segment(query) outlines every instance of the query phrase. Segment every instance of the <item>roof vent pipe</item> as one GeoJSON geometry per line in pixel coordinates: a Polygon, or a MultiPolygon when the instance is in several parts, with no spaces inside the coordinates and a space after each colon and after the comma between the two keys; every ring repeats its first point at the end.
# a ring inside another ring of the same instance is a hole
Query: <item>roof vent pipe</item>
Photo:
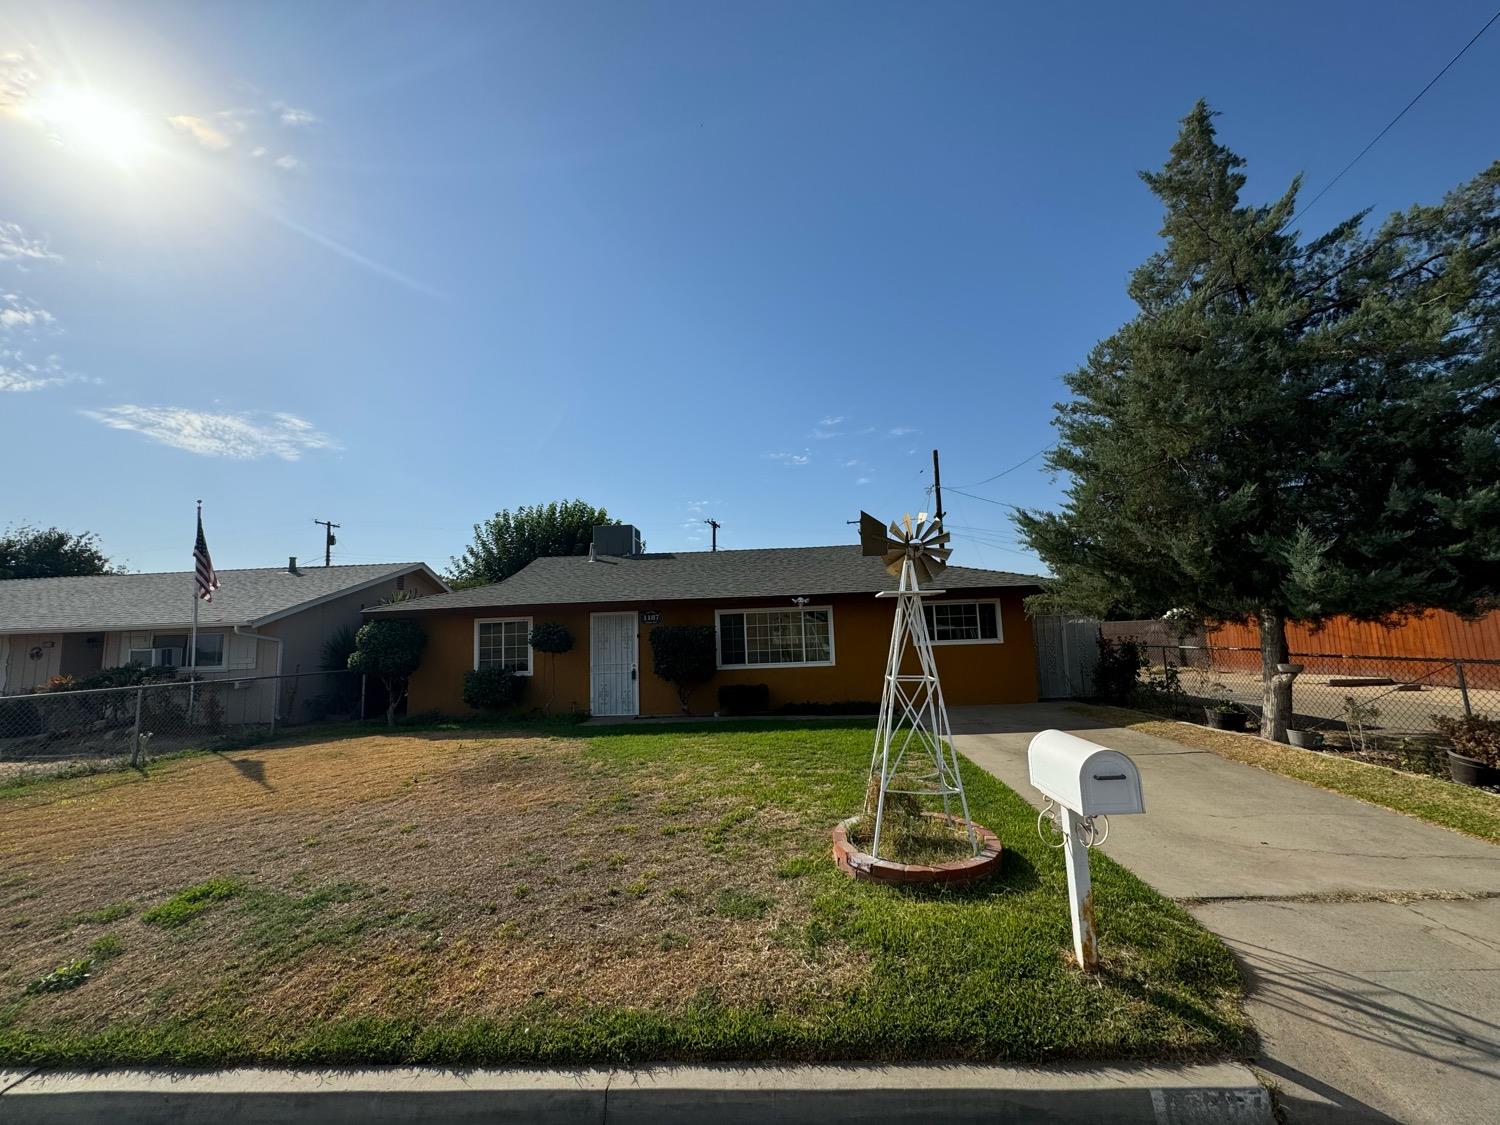
{"type": "Polygon", "coordinates": [[[297,557],[293,555],[289,557],[287,568],[288,572],[292,574],[298,574],[297,561],[297,557]]]}
{"type": "Polygon", "coordinates": [[[589,546],[588,556],[588,560],[591,564],[596,561],[595,545],[591,542],[589,546]]]}

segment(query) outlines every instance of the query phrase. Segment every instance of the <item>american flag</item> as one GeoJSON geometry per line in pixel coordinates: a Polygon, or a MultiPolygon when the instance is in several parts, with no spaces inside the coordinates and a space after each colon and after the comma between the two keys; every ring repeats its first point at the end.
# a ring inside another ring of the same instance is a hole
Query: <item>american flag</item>
{"type": "Polygon", "coordinates": [[[204,532],[200,510],[198,514],[196,539],[193,554],[195,569],[195,578],[197,597],[206,602],[212,602],[212,593],[221,587],[211,559],[204,532]]]}

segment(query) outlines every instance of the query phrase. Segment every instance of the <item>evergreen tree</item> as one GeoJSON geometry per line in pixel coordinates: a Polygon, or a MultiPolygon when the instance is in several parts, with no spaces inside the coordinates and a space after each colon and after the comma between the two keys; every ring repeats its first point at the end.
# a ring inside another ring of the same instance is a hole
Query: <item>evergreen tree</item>
{"type": "Polygon", "coordinates": [[[1135,271],[1128,290],[1140,311],[1065,379],[1075,398],[1058,406],[1059,443],[1047,461],[1071,479],[1061,512],[1021,511],[1016,523],[1057,579],[1036,605],[1101,615],[1155,615],[1180,607],[1211,621],[1256,621],[1263,655],[1263,736],[1284,742],[1293,678],[1275,667],[1287,661],[1286,621],[1315,622],[1336,614],[1387,622],[1433,606],[1472,616],[1500,603],[1500,348],[1496,331],[1500,289],[1500,162],[1435,206],[1411,208],[1369,233],[1362,212],[1306,243],[1291,229],[1299,180],[1269,206],[1242,204],[1243,160],[1217,142],[1211,110],[1200,101],[1186,118],[1165,168],[1142,177],[1164,206],[1163,248],[1135,271]]]}
{"type": "Polygon", "coordinates": [[[474,525],[474,540],[461,555],[450,560],[450,584],[457,586],[471,586],[500,581],[511,576],[537,558],[587,554],[594,527],[621,521],[610,519],[604,507],[596,508],[580,499],[519,507],[513,513],[505,508],[483,523],[474,525]]]}

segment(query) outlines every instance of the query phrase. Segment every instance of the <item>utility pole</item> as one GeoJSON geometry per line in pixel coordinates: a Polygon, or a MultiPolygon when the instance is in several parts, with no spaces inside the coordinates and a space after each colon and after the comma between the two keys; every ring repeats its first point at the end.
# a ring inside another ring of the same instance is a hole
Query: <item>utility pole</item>
{"type": "Polygon", "coordinates": [[[942,507],[939,455],[939,451],[935,448],[932,452],[934,477],[935,514],[934,518],[937,522],[941,522],[945,514],[942,507]]]}
{"type": "Polygon", "coordinates": [[[331,565],[331,549],[336,543],[336,538],[333,533],[334,529],[340,528],[341,525],[330,521],[313,519],[314,523],[325,528],[325,568],[331,565]]]}
{"type": "Polygon", "coordinates": [[[717,532],[721,526],[719,522],[711,518],[707,518],[703,522],[711,527],[711,535],[712,537],[711,550],[716,552],[717,548],[717,532]]]}

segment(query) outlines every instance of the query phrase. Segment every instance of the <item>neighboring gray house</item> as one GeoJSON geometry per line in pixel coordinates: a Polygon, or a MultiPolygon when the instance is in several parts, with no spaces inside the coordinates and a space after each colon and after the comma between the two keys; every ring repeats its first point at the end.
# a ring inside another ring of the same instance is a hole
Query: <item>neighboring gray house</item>
{"type": "MultiPolygon", "coordinates": [[[[57,674],[82,678],[99,670],[133,663],[187,667],[194,587],[193,572],[0,580],[0,695],[27,694],[57,674]]],[[[424,596],[449,589],[423,562],[299,567],[294,557],[286,567],[218,571],[221,584],[211,603],[200,603],[196,669],[206,680],[320,671],[322,645],[339,627],[359,628],[362,610],[401,594],[424,596]]],[[[281,718],[294,704],[295,692],[266,692],[267,714],[274,698],[281,718]]]]}

